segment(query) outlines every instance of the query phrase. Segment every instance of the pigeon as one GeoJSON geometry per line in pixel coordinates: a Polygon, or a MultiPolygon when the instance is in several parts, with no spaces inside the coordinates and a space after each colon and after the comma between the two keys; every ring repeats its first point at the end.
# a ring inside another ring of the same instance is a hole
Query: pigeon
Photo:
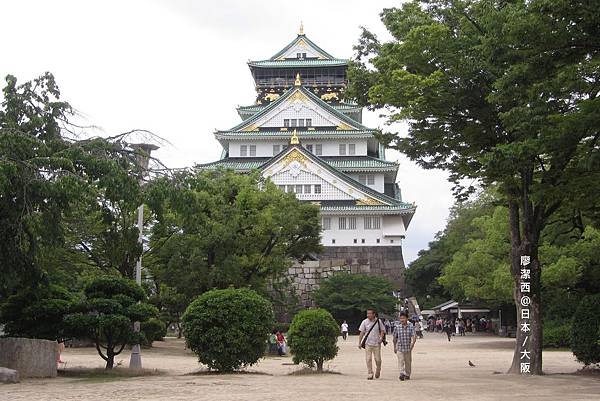
{"type": "Polygon", "coordinates": [[[470,367],[474,367],[477,365],[473,364],[469,359],[468,363],[470,367]]]}

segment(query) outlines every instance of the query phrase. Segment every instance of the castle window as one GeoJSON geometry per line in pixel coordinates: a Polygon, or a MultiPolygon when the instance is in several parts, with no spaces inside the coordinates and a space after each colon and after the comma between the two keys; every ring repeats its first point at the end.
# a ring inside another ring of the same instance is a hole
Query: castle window
{"type": "Polygon", "coordinates": [[[351,155],[355,155],[356,151],[356,145],[354,144],[349,144],[348,147],[348,154],[351,155]]]}
{"type": "Polygon", "coordinates": [[[358,177],[359,184],[360,183],[364,185],[366,185],[367,179],[366,175],[364,174],[360,174],[358,177]]]}
{"type": "Polygon", "coordinates": [[[373,174],[369,174],[368,176],[367,174],[367,184],[370,185],[374,185],[375,183],[375,176],[373,174]]]}
{"type": "Polygon", "coordinates": [[[381,227],[381,220],[379,216],[365,216],[364,219],[364,228],[367,229],[380,229],[381,227]]]}
{"type": "Polygon", "coordinates": [[[348,229],[353,230],[357,229],[356,228],[356,217],[349,217],[348,220],[348,229]]]}
{"type": "Polygon", "coordinates": [[[332,244],[335,244],[335,239],[332,239],[332,244]]]}
{"type": "Polygon", "coordinates": [[[338,222],[338,228],[341,230],[346,230],[347,228],[347,221],[346,217],[339,217],[338,222]]]}
{"type": "Polygon", "coordinates": [[[298,119],[298,125],[299,127],[303,127],[304,125],[304,119],[298,119]]]}
{"type": "Polygon", "coordinates": [[[280,151],[280,145],[273,145],[273,155],[277,155],[280,151]]]}
{"type": "Polygon", "coordinates": [[[311,127],[312,125],[312,119],[308,118],[305,121],[305,126],[307,127],[311,127]]]}
{"type": "Polygon", "coordinates": [[[357,244],[355,243],[357,243],[357,239],[355,239],[357,238],[353,239],[353,243],[357,244]]]}
{"type": "Polygon", "coordinates": [[[297,125],[297,119],[292,119],[290,120],[291,124],[291,127],[296,127],[297,125]]]}
{"type": "Polygon", "coordinates": [[[247,145],[241,145],[240,148],[240,156],[242,157],[246,157],[247,155],[247,145]]]}
{"type": "Polygon", "coordinates": [[[311,185],[304,185],[304,193],[307,194],[311,194],[311,185]]]}
{"type": "Polygon", "coordinates": [[[361,243],[364,244],[365,243],[365,239],[363,239],[365,238],[361,239],[361,243]]]}
{"type": "Polygon", "coordinates": [[[250,145],[249,148],[249,154],[251,157],[256,156],[256,145],[250,145]]]}
{"type": "Polygon", "coordinates": [[[288,119],[284,119],[284,127],[289,127],[290,125],[290,120],[288,119]]]}
{"type": "Polygon", "coordinates": [[[346,144],[339,144],[339,155],[346,155],[346,144]]]}
{"type": "Polygon", "coordinates": [[[380,238],[377,238],[376,240],[376,244],[377,242],[379,245],[380,241],[380,238]]]}
{"type": "Polygon", "coordinates": [[[323,230],[330,230],[331,228],[331,218],[329,217],[323,217],[322,220],[322,226],[323,230]]]}
{"type": "Polygon", "coordinates": [[[303,192],[303,185],[296,185],[295,188],[295,192],[298,194],[302,194],[303,192]]]}
{"type": "Polygon", "coordinates": [[[287,185],[287,192],[289,193],[293,193],[294,191],[294,185],[287,185]]]}
{"type": "Polygon", "coordinates": [[[314,193],[317,194],[321,194],[321,186],[320,184],[316,184],[314,187],[314,193]]]}
{"type": "Polygon", "coordinates": [[[322,155],[322,144],[316,144],[315,147],[315,154],[319,156],[322,155]]]}

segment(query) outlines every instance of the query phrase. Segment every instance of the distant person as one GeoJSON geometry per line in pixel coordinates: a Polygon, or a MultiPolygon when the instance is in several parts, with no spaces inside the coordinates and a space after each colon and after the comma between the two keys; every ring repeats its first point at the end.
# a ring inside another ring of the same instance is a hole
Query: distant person
{"type": "Polygon", "coordinates": [[[408,317],[406,313],[401,313],[399,317],[399,323],[397,323],[394,332],[393,340],[394,346],[394,351],[398,358],[398,365],[400,373],[399,379],[402,381],[406,380],[410,380],[412,364],[412,353],[416,340],[414,325],[408,321],[408,317]]]}
{"type": "Polygon", "coordinates": [[[443,326],[442,327],[442,331],[446,333],[448,341],[450,342],[451,341],[452,331],[451,322],[448,320],[444,320],[443,326]]]}
{"type": "Polygon", "coordinates": [[[416,335],[416,336],[421,339],[423,338],[423,327],[422,322],[418,319],[416,320],[415,320],[414,324],[416,335]]]}
{"type": "Polygon", "coordinates": [[[348,325],[346,320],[345,319],[341,325],[341,331],[343,339],[343,340],[347,340],[348,332],[348,325]]]}
{"type": "Polygon", "coordinates": [[[283,356],[286,354],[285,343],[285,338],[281,332],[277,330],[276,335],[277,347],[277,351],[279,356],[283,356]]]}
{"type": "Polygon", "coordinates": [[[368,373],[367,379],[380,378],[382,361],[381,356],[381,345],[385,338],[385,328],[378,317],[377,317],[374,309],[367,309],[367,318],[362,321],[359,328],[359,349],[365,349],[365,356],[368,373]],[[372,359],[375,359],[376,366],[375,375],[372,366],[372,359]]]}
{"type": "Polygon", "coordinates": [[[62,353],[65,349],[65,344],[63,339],[59,339],[57,343],[57,361],[56,359],[57,365],[60,364],[64,363],[61,358],[61,355],[62,353]]]}

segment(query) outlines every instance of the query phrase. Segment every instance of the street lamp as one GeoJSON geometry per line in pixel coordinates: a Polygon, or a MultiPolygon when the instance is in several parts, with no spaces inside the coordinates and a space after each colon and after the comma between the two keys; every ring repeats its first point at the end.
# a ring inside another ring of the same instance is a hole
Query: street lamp
{"type": "MultiPolygon", "coordinates": [[[[151,151],[159,149],[159,147],[152,144],[141,143],[139,144],[130,144],[131,148],[135,151],[136,162],[141,171],[140,178],[140,184],[142,183],[148,169],[151,151]]],[[[136,344],[132,346],[129,368],[138,370],[142,369],[142,365],[140,349],[140,344],[136,344]]],[[[138,243],[143,244],[143,213],[144,207],[143,203],[137,208],[138,243]]],[[[141,254],[136,262],[136,283],[141,286],[142,255],[141,254]]],[[[138,321],[134,323],[134,331],[139,334],[140,331],[140,322],[138,321]]]]}

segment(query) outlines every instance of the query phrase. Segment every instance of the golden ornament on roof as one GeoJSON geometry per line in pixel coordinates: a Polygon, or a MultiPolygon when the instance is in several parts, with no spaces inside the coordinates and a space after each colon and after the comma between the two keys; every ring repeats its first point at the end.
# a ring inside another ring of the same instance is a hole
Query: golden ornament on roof
{"type": "Polygon", "coordinates": [[[294,145],[299,144],[299,139],[297,135],[296,129],[294,129],[293,133],[290,140],[290,144],[294,145]]]}
{"type": "Polygon", "coordinates": [[[303,23],[301,20],[299,31],[299,35],[304,35],[304,30],[303,23]]]}
{"type": "Polygon", "coordinates": [[[300,73],[297,73],[295,81],[295,86],[297,86],[297,87],[302,85],[301,80],[300,73]]]}

